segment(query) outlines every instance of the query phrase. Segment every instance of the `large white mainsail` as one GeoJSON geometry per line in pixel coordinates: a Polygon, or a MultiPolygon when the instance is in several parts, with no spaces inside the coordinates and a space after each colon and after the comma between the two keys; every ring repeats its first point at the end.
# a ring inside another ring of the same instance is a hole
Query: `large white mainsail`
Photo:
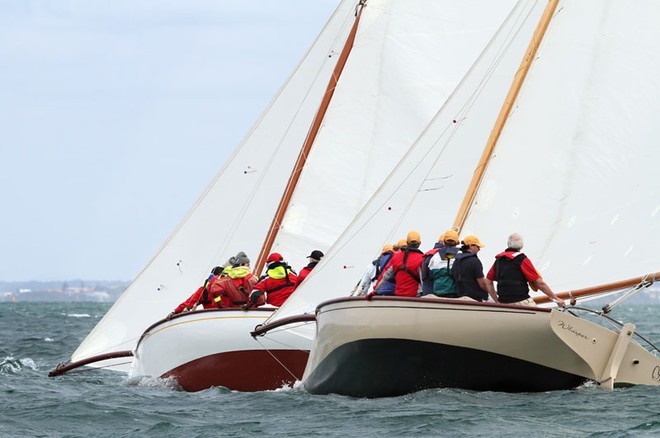
{"type": "Polygon", "coordinates": [[[376,193],[302,285],[273,316],[270,322],[297,314],[313,311],[315,305],[324,300],[347,295],[362,275],[362,271],[379,252],[382,245],[402,239],[410,229],[420,230],[424,246],[431,247],[441,233],[451,227],[487,138],[532,34],[542,10],[542,6],[533,1],[520,1],[451,97],[376,193]]]}
{"type": "MultiPolygon", "coordinates": [[[[342,75],[283,222],[274,249],[283,253],[294,266],[302,265],[305,257],[314,248],[329,248],[377,187],[382,178],[404,153],[448,96],[505,16],[510,2],[497,3],[482,0],[456,4],[452,1],[428,0],[411,3],[399,0],[370,0],[365,8],[352,53],[342,75]],[[483,11],[475,18],[473,12],[476,7],[483,11]]],[[[111,351],[132,349],[144,328],[167,312],[195,288],[211,267],[240,250],[256,256],[312,119],[334,62],[334,54],[339,53],[353,20],[356,1],[344,1],[296,72],[206,192],[155,257],[74,354],[74,361],[111,351]],[[226,188],[235,187],[239,180],[246,203],[226,205],[226,188]]]]}
{"type": "Polygon", "coordinates": [[[485,174],[464,229],[479,235],[489,245],[486,261],[506,247],[506,236],[515,230],[523,234],[534,263],[556,292],[612,283],[660,271],[660,189],[654,168],[659,159],[657,114],[660,110],[660,61],[652,54],[660,51],[660,31],[656,28],[660,14],[660,3],[653,1],[625,2],[567,1],[559,4],[516,102],[515,109],[506,124],[485,174]]]}

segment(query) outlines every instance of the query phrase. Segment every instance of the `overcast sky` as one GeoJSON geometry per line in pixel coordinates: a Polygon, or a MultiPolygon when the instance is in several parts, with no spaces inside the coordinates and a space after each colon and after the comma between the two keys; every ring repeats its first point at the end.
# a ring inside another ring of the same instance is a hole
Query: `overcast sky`
{"type": "Polygon", "coordinates": [[[141,270],[199,196],[308,49],[340,0],[97,0],[0,0],[0,249],[0,281],[47,280],[131,280],[141,270]]]}

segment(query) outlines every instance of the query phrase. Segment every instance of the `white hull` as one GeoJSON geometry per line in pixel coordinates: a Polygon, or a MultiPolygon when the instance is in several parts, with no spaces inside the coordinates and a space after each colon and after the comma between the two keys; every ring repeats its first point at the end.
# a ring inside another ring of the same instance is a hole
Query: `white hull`
{"type": "Polygon", "coordinates": [[[223,309],[191,312],[179,315],[169,320],[160,321],[147,329],[138,343],[130,373],[131,377],[149,376],[175,379],[184,390],[191,391],[203,390],[212,386],[221,386],[240,391],[252,391],[276,389],[300,379],[306,363],[313,336],[313,327],[276,332],[256,339],[251,337],[250,332],[270,316],[273,309],[260,309],[247,311],[223,309]]]}
{"type": "Polygon", "coordinates": [[[588,381],[596,381],[605,386],[639,384],[660,385],[660,360],[631,339],[634,327],[625,325],[622,334],[570,314],[547,309],[490,304],[471,301],[379,297],[369,301],[362,299],[343,299],[327,302],[319,306],[317,313],[317,335],[302,382],[309,392],[321,394],[331,393],[370,397],[397,395],[432,387],[455,387],[478,390],[537,391],[572,388],[588,381]]]}

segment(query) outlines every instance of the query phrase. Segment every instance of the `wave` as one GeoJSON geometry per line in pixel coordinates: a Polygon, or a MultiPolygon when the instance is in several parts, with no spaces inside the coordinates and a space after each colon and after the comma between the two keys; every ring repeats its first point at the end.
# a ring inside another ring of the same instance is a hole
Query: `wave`
{"type": "Polygon", "coordinates": [[[29,358],[17,359],[13,357],[9,356],[4,358],[2,362],[0,362],[0,374],[17,374],[26,369],[36,370],[38,369],[33,359],[29,358]]]}

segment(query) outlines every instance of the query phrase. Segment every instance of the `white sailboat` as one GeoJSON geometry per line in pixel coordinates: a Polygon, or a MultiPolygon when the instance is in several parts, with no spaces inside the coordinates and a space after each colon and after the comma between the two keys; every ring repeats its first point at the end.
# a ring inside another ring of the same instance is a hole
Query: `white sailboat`
{"type": "Polygon", "coordinates": [[[294,296],[255,335],[296,320],[309,321],[315,315],[316,335],[302,383],[309,392],[372,397],[397,395],[425,388],[456,387],[479,390],[540,391],[575,387],[590,380],[606,387],[637,384],[660,385],[660,359],[633,339],[636,335],[633,324],[609,326],[590,321],[577,312],[447,299],[387,297],[343,298],[359,277],[342,266],[365,266],[372,254],[364,254],[367,247],[376,253],[383,244],[397,240],[413,229],[421,232],[423,243],[434,242],[436,236],[455,224],[463,235],[475,234],[488,246],[478,254],[487,270],[495,254],[504,249],[507,235],[516,230],[526,237],[528,253],[554,291],[594,293],[647,287],[660,273],[660,198],[654,170],[660,151],[654,144],[659,130],[655,117],[660,109],[660,63],[652,54],[660,50],[660,35],[655,24],[660,16],[660,3],[648,1],[641,2],[552,0],[545,2],[522,1],[428,128],[294,296]]]}
{"type": "Polygon", "coordinates": [[[408,149],[458,83],[507,14],[508,0],[495,6],[486,0],[477,0],[458,5],[448,0],[426,0],[413,3],[400,0],[343,0],[304,59],[209,187],[149,264],[74,353],[70,362],[53,371],[56,375],[83,364],[123,371],[138,376],[174,377],[185,390],[197,390],[219,385],[238,390],[274,389],[301,377],[314,334],[312,330],[278,332],[256,342],[248,332],[266,319],[274,309],[241,310],[225,309],[188,312],[167,320],[160,320],[198,285],[212,268],[240,250],[255,258],[259,254],[255,271],[259,271],[268,252],[280,251],[293,266],[301,266],[310,250],[329,248],[408,149]],[[239,199],[227,200],[227,188],[241,186],[239,199]],[[474,17],[475,7],[482,12],[474,17]]]}

